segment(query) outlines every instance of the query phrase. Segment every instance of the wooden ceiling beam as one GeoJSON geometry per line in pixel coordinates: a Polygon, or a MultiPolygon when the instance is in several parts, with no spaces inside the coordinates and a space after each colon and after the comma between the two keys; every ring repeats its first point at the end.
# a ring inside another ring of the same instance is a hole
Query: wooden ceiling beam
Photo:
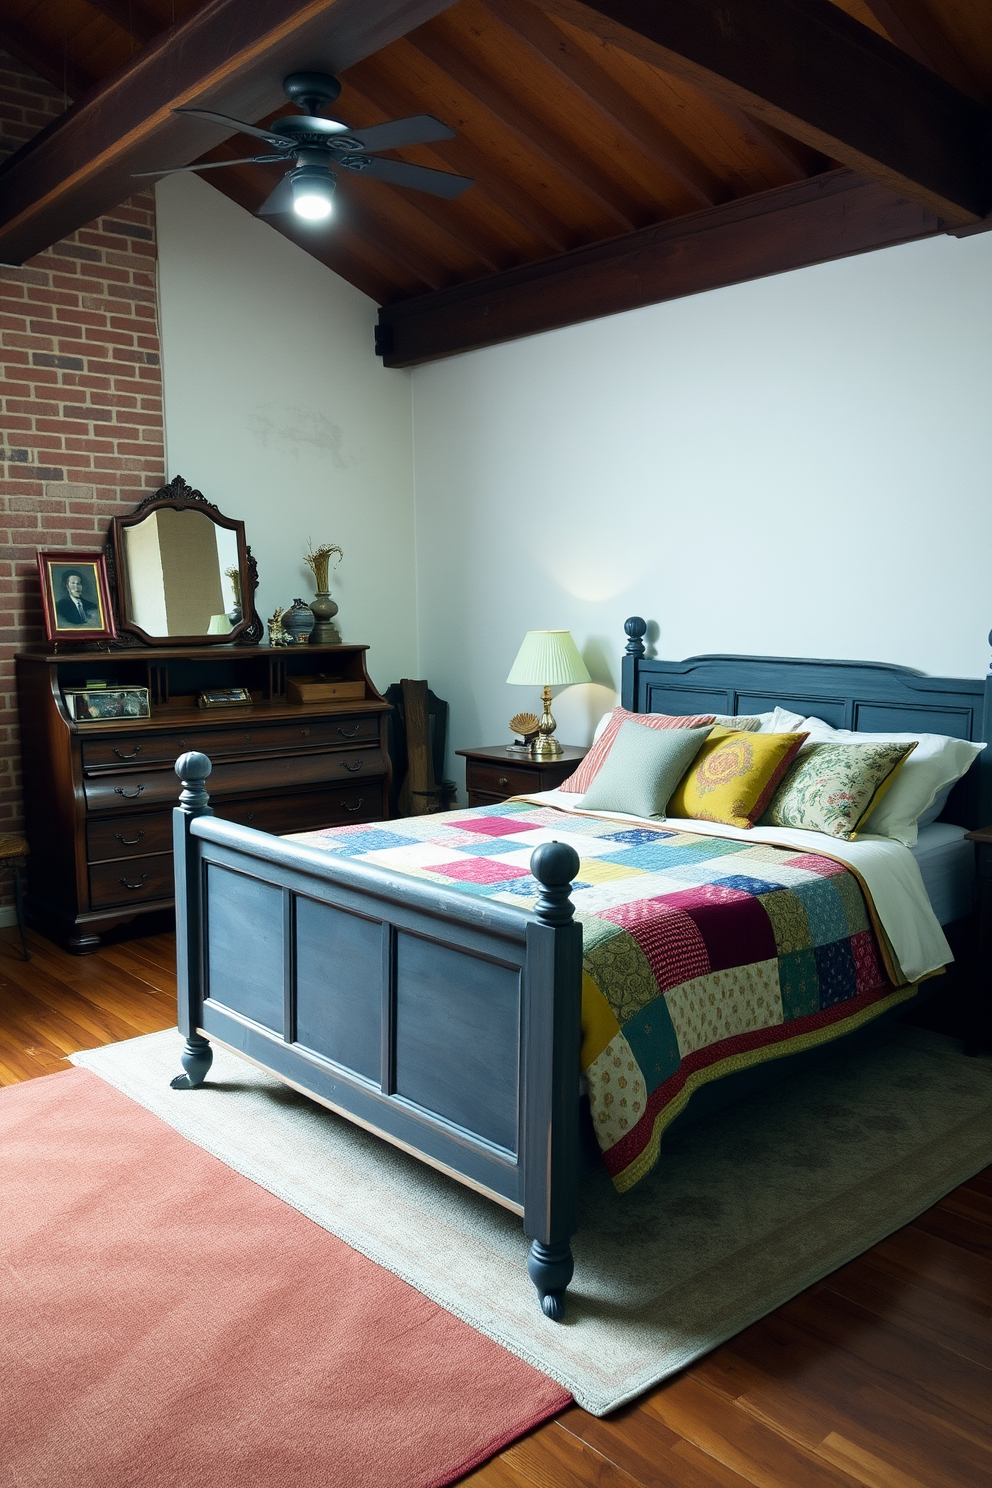
{"type": "Polygon", "coordinates": [[[418,50],[472,96],[475,101],[495,116],[502,128],[510,131],[524,143],[529,153],[539,157],[578,192],[592,202],[614,226],[626,232],[636,227],[636,214],[617,185],[577,150],[552,133],[547,124],[536,117],[465,55],[434,27],[425,27],[409,38],[418,50]]]}
{"type": "Polygon", "coordinates": [[[20,263],[134,193],[136,170],[189,163],[219,142],[217,126],[172,112],[178,106],[202,106],[254,121],[281,106],[281,76],[300,67],[340,72],[447,8],[451,0],[252,0],[212,0],[206,6],[141,49],[128,64],[65,115],[54,128],[16,153],[0,170],[0,261],[20,263]]]}
{"type": "Polygon", "coordinates": [[[406,367],[624,311],[937,234],[948,225],[923,208],[844,168],[710,209],[469,284],[384,306],[380,311],[376,347],[387,367],[406,367]]]}
{"type": "Polygon", "coordinates": [[[110,20],[128,35],[143,45],[150,41],[165,28],[140,7],[135,0],[85,0],[86,4],[110,20]]]}
{"type": "MultiPolygon", "coordinates": [[[[481,192],[547,250],[563,252],[574,246],[574,239],[558,218],[499,172],[488,155],[473,146],[463,132],[456,139],[433,143],[430,148],[441,166],[472,177],[481,192]]],[[[390,73],[388,80],[388,94],[392,107],[401,115],[414,114],[423,110],[423,98],[390,73]]],[[[378,108],[378,102],[368,84],[349,75],[345,81],[350,93],[353,89],[378,108]]],[[[402,69],[403,49],[412,46],[414,38],[409,38],[392,49],[402,69]]],[[[442,119],[448,115],[447,104],[438,102],[437,108],[442,119]]]]}
{"type": "Polygon", "coordinates": [[[42,41],[21,24],[0,15],[0,46],[71,100],[88,91],[93,86],[94,78],[76,66],[57,46],[42,41]]]}
{"type": "Polygon", "coordinates": [[[711,206],[733,194],[728,187],[679,137],[623,90],[601,65],[575,47],[551,19],[528,0],[482,0],[488,10],[570,86],[581,94],[585,102],[626,138],[631,145],[680,186],[701,208],[711,206]]]}
{"type": "Polygon", "coordinates": [[[968,66],[935,16],[921,0],[863,0],[867,7],[885,29],[896,46],[939,75],[957,89],[980,102],[988,103],[988,93],[968,66]]]}
{"type": "Polygon", "coordinates": [[[826,0],[612,0],[541,0],[545,9],[650,63],[736,105],[954,223],[964,225],[984,218],[992,208],[992,113],[826,0]]]}

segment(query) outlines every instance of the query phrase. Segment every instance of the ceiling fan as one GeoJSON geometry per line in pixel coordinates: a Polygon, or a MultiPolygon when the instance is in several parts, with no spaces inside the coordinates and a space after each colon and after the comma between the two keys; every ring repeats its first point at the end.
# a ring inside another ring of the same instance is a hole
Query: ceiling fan
{"type": "Polygon", "coordinates": [[[337,168],[452,200],[473,183],[471,178],[397,161],[374,158],[381,151],[454,137],[455,132],[433,116],[423,114],[355,130],[338,121],[321,116],[320,109],[335,102],[342,89],[339,80],[321,72],[296,72],[283,79],[286,96],[303,112],[278,119],[267,129],[208,110],[182,107],[172,112],[194,116],[263,140],[272,153],[230,160],[134,173],[143,177],[212,169],[244,163],[270,164],[296,162],[256,212],[261,216],[293,211],[305,220],[316,222],[331,216],[337,168]]]}

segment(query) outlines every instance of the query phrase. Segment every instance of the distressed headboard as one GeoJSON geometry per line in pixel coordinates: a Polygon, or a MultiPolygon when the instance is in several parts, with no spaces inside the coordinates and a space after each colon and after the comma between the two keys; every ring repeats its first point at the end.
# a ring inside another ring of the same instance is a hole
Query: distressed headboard
{"type": "MultiPolygon", "coordinates": [[[[928,676],[910,668],[882,663],[734,655],[703,655],[676,662],[645,657],[645,620],[633,616],[624,624],[628,640],[623,660],[622,703],[629,710],[644,713],[695,713],[750,714],[765,712],[779,705],[806,716],[816,715],[835,727],[853,730],[938,733],[975,741],[992,741],[992,679],[954,679],[928,676]]],[[[986,748],[953,792],[942,818],[972,828],[992,823],[992,748],[986,748]]]]}

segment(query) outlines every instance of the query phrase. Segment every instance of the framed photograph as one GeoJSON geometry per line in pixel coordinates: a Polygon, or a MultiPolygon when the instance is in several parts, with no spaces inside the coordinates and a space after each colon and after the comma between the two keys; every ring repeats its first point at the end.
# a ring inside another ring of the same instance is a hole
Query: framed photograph
{"type": "Polygon", "coordinates": [[[49,641],[105,639],[115,639],[116,632],[110,600],[105,555],[101,552],[76,552],[57,550],[37,553],[47,636],[49,641]]]}
{"type": "Polygon", "coordinates": [[[65,689],[63,695],[70,713],[76,722],[94,722],[112,719],[150,718],[149,689],[141,686],[118,687],[65,689]]]}

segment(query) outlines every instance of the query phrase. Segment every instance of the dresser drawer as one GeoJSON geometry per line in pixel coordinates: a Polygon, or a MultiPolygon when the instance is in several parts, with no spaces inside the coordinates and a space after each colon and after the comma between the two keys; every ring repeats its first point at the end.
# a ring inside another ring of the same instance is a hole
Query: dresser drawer
{"type": "Polygon", "coordinates": [[[123,765],[136,766],[172,763],[184,752],[193,750],[205,753],[213,760],[267,752],[307,750],[378,742],[379,714],[366,714],[270,725],[246,723],[240,728],[234,719],[224,728],[199,728],[195,726],[159,734],[134,734],[82,740],[82,765],[87,772],[119,769],[123,765]]]}
{"type": "Polygon", "coordinates": [[[278,835],[319,829],[346,823],[376,821],[382,818],[382,783],[380,779],[366,785],[333,787],[301,794],[241,801],[226,801],[217,805],[215,813],[219,818],[278,835]]]}
{"type": "Polygon", "coordinates": [[[505,765],[469,761],[466,770],[466,785],[468,790],[486,792],[502,799],[515,794],[530,793],[544,789],[541,772],[536,769],[529,769],[515,762],[505,765]]]}
{"type": "MultiPolygon", "coordinates": [[[[385,757],[377,747],[320,753],[303,754],[236,761],[216,765],[206,783],[211,796],[265,794],[310,784],[362,781],[366,779],[381,779],[386,770],[385,757]]],[[[161,767],[155,770],[131,770],[127,772],[89,775],[83,781],[88,812],[114,811],[118,813],[130,803],[173,806],[178,802],[179,784],[173,768],[161,767]]]]}
{"type": "Polygon", "coordinates": [[[94,909],[131,903],[138,904],[156,900],[171,900],[174,896],[173,858],[171,853],[163,853],[155,856],[133,857],[122,861],[91,864],[89,870],[91,907],[94,909]]]}
{"type": "Polygon", "coordinates": [[[87,824],[87,858],[90,863],[172,851],[172,810],[151,813],[134,813],[130,816],[91,821],[87,824]]]}

